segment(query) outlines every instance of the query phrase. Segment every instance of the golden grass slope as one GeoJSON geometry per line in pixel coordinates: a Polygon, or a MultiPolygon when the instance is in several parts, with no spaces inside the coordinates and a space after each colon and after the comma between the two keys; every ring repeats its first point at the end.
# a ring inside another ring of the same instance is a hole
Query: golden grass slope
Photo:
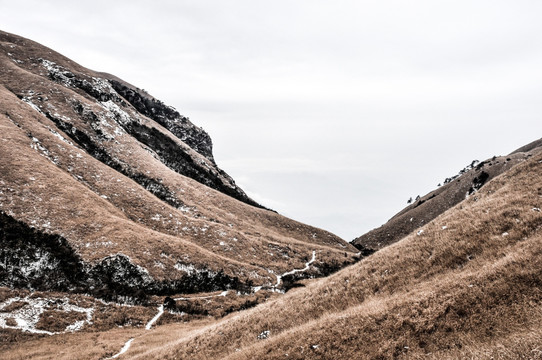
{"type": "MultiPolygon", "coordinates": [[[[51,80],[42,59],[53,62],[81,76],[98,79],[101,74],[84,68],[59,54],[27,39],[0,31],[0,210],[40,230],[63,235],[85,261],[95,262],[109,255],[121,253],[128,256],[132,262],[145,268],[156,280],[177,278],[186,272],[185,268],[224,270],[226,274],[253,281],[257,285],[274,283],[275,275],[296,268],[302,268],[313,252],[317,251],[317,263],[350,260],[356,252],[355,248],[329,232],[296,222],[273,212],[248,205],[174,171],[160,160],[153,151],[122,129],[108,104],[98,101],[80,90],[51,80]],[[91,136],[97,126],[105,137],[99,139],[99,144],[121,164],[135,173],[143,174],[167,187],[184,206],[175,207],[161,200],[129,177],[93,157],[57,126],[45,113],[52,114],[91,136]],[[100,121],[91,123],[75,110],[77,104],[97,115],[100,121]]],[[[196,159],[213,165],[167,130],[126,103],[118,102],[125,114],[162,134],[196,159]]]]}
{"type": "Polygon", "coordinates": [[[294,290],[282,297],[189,334],[175,334],[175,326],[153,333],[153,339],[163,339],[159,346],[142,348],[136,342],[126,358],[143,359],[301,359],[476,358],[540,358],[542,354],[542,187],[542,155],[537,155],[491,181],[482,190],[426,225],[420,235],[414,234],[327,278],[312,282],[307,288],[294,290]],[[264,332],[269,332],[266,339],[259,339],[264,332]]]}

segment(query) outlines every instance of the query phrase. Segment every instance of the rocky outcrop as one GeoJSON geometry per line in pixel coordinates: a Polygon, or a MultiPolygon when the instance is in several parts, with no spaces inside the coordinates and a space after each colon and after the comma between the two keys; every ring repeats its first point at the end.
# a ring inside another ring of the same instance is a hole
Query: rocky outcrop
{"type": "MultiPolygon", "coordinates": [[[[141,174],[136,174],[125,166],[119,165],[101,143],[112,138],[104,135],[100,122],[106,117],[113,119],[125,131],[157,153],[164,164],[181,175],[187,176],[205,185],[222,192],[238,200],[254,206],[261,207],[261,205],[250,199],[228,174],[216,166],[212,154],[212,141],[208,134],[202,129],[192,124],[187,117],[180,115],[174,108],[169,106],[138,89],[129,86],[119,79],[106,79],[73,72],[49,60],[39,58],[39,62],[47,71],[50,79],[69,88],[81,90],[100,104],[106,110],[105,114],[98,114],[92,108],[74,100],[70,103],[76,113],[88,122],[98,141],[93,141],[91,137],[68,122],[62,120],[62,116],[46,111],[45,115],[53,121],[75,141],[99,160],[137,181],[143,178],[141,174]],[[145,124],[138,114],[143,115],[155,121],[173,134],[177,140],[152,125],[145,124]],[[179,139],[191,149],[204,156],[205,160],[200,159],[181,145],[179,139]],[[126,101],[134,107],[137,113],[130,114],[126,101]]],[[[152,181],[151,189],[158,188],[161,199],[168,198],[167,202],[174,206],[178,206],[180,202],[170,195],[163,195],[169,191],[160,188],[160,184],[145,177],[145,185],[152,181]]],[[[36,97],[31,100],[39,109],[44,107],[45,98],[36,97]]]]}
{"type": "Polygon", "coordinates": [[[106,300],[129,302],[144,302],[150,294],[192,293],[230,289],[245,289],[253,284],[242,284],[238,278],[228,276],[220,271],[216,272],[206,269],[199,269],[182,275],[174,280],[157,281],[142,267],[132,263],[129,257],[119,254],[108,256],[93,264],[83,261],[67,241],[60,235],[48,234],[30,227],[24,223],[16,220],[10,215],[0,212],[0,286],[45,291],[49,290],[91,294],[106,300]]]}
{"type": "Polygon", "coordinates": [[[214,163],[212,151],[212,141],[209,135],[201,128],[196,126],[190,122],[188,117],[183,116],[178,113],[175,108],[168,106],[141,90],[133,87],[119,80],[109,79],[113,89],[141,113],[159,123],[197,152],[201,154],[214,163]]]}

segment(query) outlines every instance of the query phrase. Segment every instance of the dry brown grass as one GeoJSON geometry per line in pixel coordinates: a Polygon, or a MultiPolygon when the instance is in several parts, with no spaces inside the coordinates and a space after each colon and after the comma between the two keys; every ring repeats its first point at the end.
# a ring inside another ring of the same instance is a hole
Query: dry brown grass
{"type": "MultiPolygon", "coordinates": [[[[480,178],[491,179],[507,171],[514,166],[533,155],[542,151],[541,140],[532,143],[509,155],[496,157],[484,161],[452,181],[437,188],[406,207],[391,218],[383,225],[366,233],[351,242],[355,245],[370,249],[377,250],[396,242],[425,225],[438,216],[465,199],[467,193],[472,191],[475,183],[480,184],[480,178]]],[[[476,196],[475,192],[471,195],[476,196]]]]}
{"type": "Polygon", "coordinates": [[[1,309],[0,308],[0,312],[2,312],[9,313],[17,310],[23,307],[28,303],[24,301],[15,301],[1,309]]]}
{"type": "Polygon", "coordinates": [[[542,157],[538,156],[498,177],[477,194],[428,224],[420,236],[414,234],[353,266],[330,277],[310,284],[304,289],[296,289],[285,296],[229,318],[207,329],[176,340],[164,333],[160,349],[149,349],[144,355],[130,357],[163,359],[184,358],[204,359],[217,358],[247,359],[260,358],[322,358],[457,358],[488,358],[492,355],[503,358],[536,358],[539,350],[542,319],[542,215],[533,208],[540,208],[541,203],[539,182],[542,174],[542,157]],[[271,331],[267,340],[257,340],[258,335],[265,330],[271,331]]]}
{"type": "MultiPolygon", "coordinates": [[[[155,313],[154,308],[97,306],[93,327],[79,333],[50,336],[24,334],[19,331],[2,330],[2,359],[98,359],[116,354],[128,338],[136,339],[124,358],[147,359],[236,359],[435,358],[540,358],[541,331],[542,215],[533,208],[541,208],[542,157],[538,156],[515,167],[483,187],[481,191],[425,226],[420,236],[413,234],[351,267],[322,280],[306,282],[306,286],[246,311],[230,314],[219,320],[211,317],[187,323],[164,324],[146,332],[142,327],[155,313]],[[268,330],[269,338],[258,337],[268,330]]],[[[333,235],[264,210],[253,208],[169,170],[133,139],[125,136],[104,145],[122,160],[130,160],[134,168],[164,182],[192,210],[185,212],[164,204],[128,178],[107,167],[76,147],[63,142],[51,132],[55,124],[16,98],[31,89],[47,100],[33,99],[38,104],[70,117],[81,130],[90,126],[75,115],[67,99],[76,100],[99,112],[99,106],[85,94],[50,82],[34,59],[44,56],[74,71],[101,76],[29,41],[24,48],[20,38],[14,50],[3,32],[0,44],[0,132],[0,173],[1,207],[39,229],[64,235],[87,262],[121,251],[157,278],[175,277],[174,265],[178,262],[217,269],[263,284],[275,279],[266,269],[279,273],[301,267],[315,249],[319,260],[343,260],[345,250],[350,258],[355,251],[333,235]],[[56,165],[31,146],[32,136],[36,138],[57,161],[56,165]],[[12,52],[25,63],[16,64],[6,54],[12,52]]],[[[222,316],[226,305],[239,306],[243,299],[216,299],[217,316],[222,316]]],[[[163,323],[178,319],[165,315],[163,323]]],[[[147,118],[145,122],[163,131],[147,118]]],[[[8,296],[0,290],[0,299],[8,296]]]]}
{"type": "Polygon", "coordinates": [[[141,334],[143,330],[139,329],[116,329],[105,332],[62,334],[61,335],[49,336],[45,335],[38,338],[24,340],[24,346],[12,347],[2,350],[2,359],[9,360],[44,359],[54,359],[71,360],[75,359],[88,360],[104,359],[117,353],[122,347],[125,341],[141,334]]]}
{"type": "Polygon", "coordinates": [[[78,321],[86,320],[87,316],[83,313],[73,311],[67,312],[55,310],[48,310],[41,314],[40,319],[36,325],[36,328],[40,330],[44,330],[52,332],[63,332],[66,328],[68,326],[78,321]]]}
{"type": "MultiPolygon", "coordinates": [[[[61,115],[79,129],[92,133],[92,126],[73,109],[75,100],[100,115],[105,110],[91,97],[78,89],[68,88],[50,80],[45,69],[36,59],[41,57],[53,61],[77,74],[99,77],[104,75],[81,67],[62,56],[31,41],[0,32],[0,129],[4,135],[0,144],[0,210],[8,211],[16,218],[45,231],[62,234],[86,261],[97,261],[111,254],[124,253],[135,263],[144,267],[157,279],[176,279],[184,274],[173,267],[178,263],[224,271],[228,275],[262,284],[272,282],[274,277],[267,269],[280,273],[301,267],[313,250],[318,250],[318,261],[343,260],[344,252],[351,260],[356,249],[329,232],[302,224],[275,213],[247,205],[175,172],[158,160],[139,142],[127,134],[120,135],[114,140],[101,140],[101,145],[133,171],[161,181],[186,205],[184,210],[174,208],[156,197],[135,182],[92,157],[78,146],[63,142],[53,131],[70,140],[53,122],[15,96],[31,97],[33,102],[44,110],[61,115]],[[34,137],[49,153],[48,158],[39,150],[31,148],[34,137]],[[15,63],[14,58],[24,62],[15,63]]],[[[150,119],[121,104],[124,110],[171,138],[172,134],[150,119]]],[[[175,138],[180,147],[187,147],[175,138]]],[[[111,121],[111,129],[118,125],[111,121]]]]}

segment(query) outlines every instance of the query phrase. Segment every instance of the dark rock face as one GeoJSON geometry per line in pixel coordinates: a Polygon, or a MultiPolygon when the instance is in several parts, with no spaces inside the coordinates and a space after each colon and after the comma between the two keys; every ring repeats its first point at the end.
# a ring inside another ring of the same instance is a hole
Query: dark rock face
{"type": "MultiPolygon", "coordinates": [[[[137,173],[132,170],[125,164],[123,164],[113,157],[96,141],[85,133],[69,123],[47,112],[45,115],[56,124],[55,125],[92,156],[96,159],[135,181],[161,200],[176,208],[183,206],[183,204],[170,189],[158,180],[141,173],[137,173]]],[[[95,114],[91,112],[89,116],[94,121],[98,121],[95,114]]],[[[78,111],[84,111],[77,105],[78,111]]]]}
{"type": "Polygon", "coordinates": [[[125,125],[126,131],[139,141],[155,151],[165,165],[178,173],[189,177],[205,185],[246,203],[258,207],[262,207],[246,195],[225,172],[218,168],[209,168],[205,164],[199,163],[192,157],[180,148],[177,143],[155,128],[151,128],[139,123],[133,122],[125,125]]]}
{"type": "Polygon", "coordinates": [[[63,237],[44,233],[36,230],[4,213],[0,212],[0,285],[5,286],[41,290],[66,291],[84,293],[90,293],[108,300],[123,300],[143,301],[147,295],[144,290],[154,283],[153,279],[142,269],[130,263],[129,259],[123,255],[109,256],[94,266],[84,262],[63,237]]]}
{"type": "MultiPolygon", "coordinates": [[[[173,108],[168,106],[139,89],[135,89],[118,80],[93,77],[73,72],[53,62],[40,58],[39,62],[48,72],[48,77],[55,82],[82,92],[93,99],[108,111],[108,115],[116,120],[118,125],[140,142],[154,151],[165,165],[180,174],[191,178],[205,185],[250,205],[264,208],[250,198],[236,185],[234,180],[215,164],[212,154],[212,141],[205,131],[191,123],[188,118],[181,115],[173,108]],[[183,147],[169,135],[158,129],[142,122],[139,118],[133,116],[126,111],[127,102],[133,106],[139,114],[145,115],[165,128],[208,161],[203,161],[183,147]]],[[[131,170],[128,164],[122,164],[109,153],[107,147],[102,144],[108,140],[99,125],[102,115],[78,101],[72,101],[71,106],[75,112],[90,125],[89,129],[82,131],[60,117],[48,112],[43,113],[61,130],[98,160],[129,177],[169,204],[177,208],[183,204],[174,194],[157,180],[131,170]]]]}
{"type": "Polygon", "coordinates": [[[164,308],[165,308],[169,310],[174,310],[176,306],[176,303],[174,299],[168,296],[166,297],[165,298],[163,304],[164,308]]]}
{"type": "Polygon", "coordinates": [[[243,289],[253,284],[242,284],[238,278],[225,275],[222,271],[214,272],[207,269],[203,269],[184,275],[180,279],[165,281],[157,281],[150,276],[146,270],[132,263],[128,257],[122,254],[118,254],[106,257],[96,264],[85,263],[62,236],[43,233],[15,219],[7,214],[0,212],[0,286],[40,290],[65,291],[80,293],[88,293],[104,299],[125,302],[145,302],[149,295],[163,295],[175,293],[190,293],[234,289],[243,289]]]}
{"type": "Polygon", "coordinates": [[[147,95],[141,90],[131,88],[116,80],[109,80],[113,88],[119,94],[142,114],[154,120],[167,129],[197,152],[201,154],[214,163],[214,159],[212,153],[212,142],[210,136],[202,129],[191,123],[188,118],[179,114],[173,107],[167,106],[162,102],[147,95]]]}
{"type": "Polygon", "coordinates": [[[52,289],[60,291],[72,290],[83,280],[84,268],[80,258],[65,240],[61,236],[42,233],[34,229],[4,213],[0,211],[0,285],[22,288],[41,289],[52,289]]]}
{"type": "Polygon", "coordinates": [[[490,176],[487,172],[483,171],[481,173],[474,178],[472,182],[472,186],[469,188],[468,193],[470,195],[477,191],[486,183],[490,176]]]}

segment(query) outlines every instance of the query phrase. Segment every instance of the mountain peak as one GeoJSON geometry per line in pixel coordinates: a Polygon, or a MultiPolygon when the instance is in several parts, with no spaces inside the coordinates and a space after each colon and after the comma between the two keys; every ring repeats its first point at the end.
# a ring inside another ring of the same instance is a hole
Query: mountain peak
{"type": "MultiPolygon", "coordinates": [[[[0,36],[0,125],[5,136],[0,144],[0,209],[7,227],[20,229],[19,247],[9,250],[9,258],[23,266],[39,266],[33,276],[39,277],[50,269],[56,269],[69,288],[92,290],[101,287],[124,286],[131,295],[134,283],[147,294],[218,289],[256,285],[272,287],[278,274],[302,266],[313,251],[319,252],[318,262],[325,268],[332,263],[349,263],[354,261],[355,249],[333,234],[296,222],[264,208],[246,195],[230,176],[217,166],[212,153],[212,141],[206,132],[177,111],[138,88],[114,76],[90,70],[39,44],[1,31],[0,36]],[[70,260],[81,270],[73,270],[78,277],[89,279],[86,283],[68,280],[68,268],[58,268],[57,249],[39,248],[49,234],[61,237],[57,240],[75,254],[70,260]],[[113,274],[117,272],[128,274],[123,281],[103,280],[99,271],[113,274]],[[50,261],[38,264],[32,254],[36,251],[45,254],[50,261]],[[196,287],[192,284],[203,275],[208,279],[196,287]]],[[[17,274],[4,284],[21,283],[17,274]]],[[[58,289],[52,284],[42,284],[45,290],[58,289]]]]}

